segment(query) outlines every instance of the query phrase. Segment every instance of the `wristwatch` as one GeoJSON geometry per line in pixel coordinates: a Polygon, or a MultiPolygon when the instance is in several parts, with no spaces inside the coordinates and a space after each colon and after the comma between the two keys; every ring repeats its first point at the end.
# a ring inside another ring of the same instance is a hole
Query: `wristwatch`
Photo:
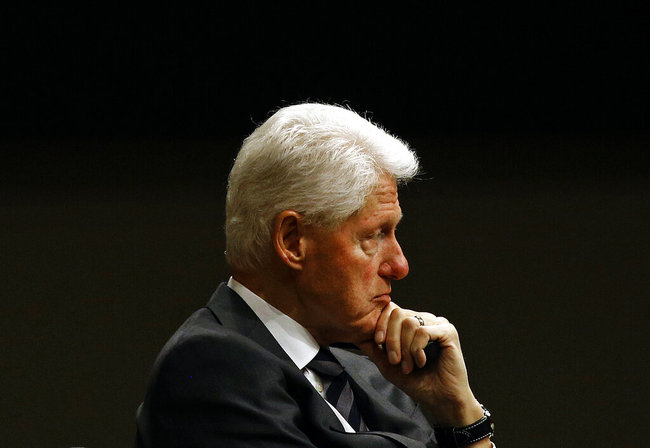
{"type": "Polygon", "coordinates": [[[459,448],[474,443],[487,437],[492,437],[494,434],[494,425],[492,421],[490,412],[481,404],[484,414],[482,418],[475,422],[469,425],[461,427],[447,427],[434,425],[434,433],[438,444],[440,448],[459,448]]]}

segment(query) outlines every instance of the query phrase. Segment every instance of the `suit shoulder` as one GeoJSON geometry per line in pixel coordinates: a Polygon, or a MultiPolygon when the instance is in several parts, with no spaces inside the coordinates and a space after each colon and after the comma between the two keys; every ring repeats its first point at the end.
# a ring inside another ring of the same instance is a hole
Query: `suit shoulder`
{"type": "Polygon", "coordinates": [[[257,382],[280,381],[290,366],[287,361],[280,359],[249,338],[220,324],[210,310],[203,308],[191,315],[172,336],[165,345],[155,361],[151,377],[153,388],[168,387],[170,382],[176,385],[181,383],[203,381],[209,382],[218,378],[221,384],[226,384],[231,380],[241,385],[242,381],[257,382]]]}

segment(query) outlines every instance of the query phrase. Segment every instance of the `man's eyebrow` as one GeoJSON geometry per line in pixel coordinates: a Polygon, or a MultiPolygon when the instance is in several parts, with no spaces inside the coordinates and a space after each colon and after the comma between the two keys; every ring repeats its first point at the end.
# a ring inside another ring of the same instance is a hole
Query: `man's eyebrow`
{"type": "Polygon", "coordinates": [[[401,211],[395,223],[395,226],[399,225],[402,221],[403,217],[404,219],[404,215],[401,211]]]}

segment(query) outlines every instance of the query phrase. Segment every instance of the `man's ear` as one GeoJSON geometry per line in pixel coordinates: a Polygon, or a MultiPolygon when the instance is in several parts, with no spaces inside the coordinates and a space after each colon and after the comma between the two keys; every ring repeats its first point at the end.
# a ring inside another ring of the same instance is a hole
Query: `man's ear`
{"type": "Polygon", "coordinates": [[[274,250],[280,258],[284,264],[293,269],[299,270],[302,269],[304,258],[304,241],[302,217],[298,212],[291,210],[285,210],[276,215],[275,222],[274,221],[273,239],[274,250]]]}

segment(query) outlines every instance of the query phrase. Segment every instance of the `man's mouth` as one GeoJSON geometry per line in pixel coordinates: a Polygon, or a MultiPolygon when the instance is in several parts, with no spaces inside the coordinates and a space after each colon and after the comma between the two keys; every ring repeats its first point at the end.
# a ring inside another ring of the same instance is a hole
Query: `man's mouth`
{"type": "Polygon", "coordinates": [[[391,302],[390,292],[388,293],[386,293],[378,295],[374,297],[373,301],[385,302],[387,306],[387,304],[391,302]]]}

